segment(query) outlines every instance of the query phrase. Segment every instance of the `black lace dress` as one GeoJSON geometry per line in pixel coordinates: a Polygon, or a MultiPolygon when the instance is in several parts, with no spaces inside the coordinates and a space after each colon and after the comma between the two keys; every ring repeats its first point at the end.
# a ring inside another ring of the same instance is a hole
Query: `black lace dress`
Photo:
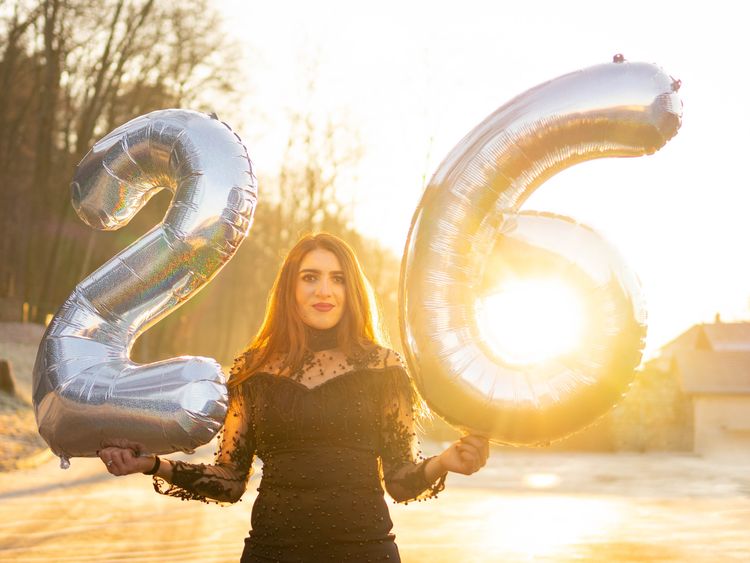
{"type": "MultiPolygon", "coordinates": [[[[331,341],[332,332],[316,332],[314,349],[304,367],[292,375],[279,375],[273,362],[230,391],[229,409],[214,466],[171,461],[174,470],[171,484],[155,477],[155,489],[162,494],[203,501],[236,502],[244,492],[255,454],[263,461],[262,477],[252,512],[250,531],[241,562],[400,561],[383,489],[398,503],[433,497],[444,487],[444,478],[429,484],[423,471],[427,460],[421,459],[414,430],[414,397],[408,376],[397,354],[379,346],[354,358],[344,356],[331,341]]],[[[243,370],[243,360],[239,358],[232,371],[243,370]]]]}

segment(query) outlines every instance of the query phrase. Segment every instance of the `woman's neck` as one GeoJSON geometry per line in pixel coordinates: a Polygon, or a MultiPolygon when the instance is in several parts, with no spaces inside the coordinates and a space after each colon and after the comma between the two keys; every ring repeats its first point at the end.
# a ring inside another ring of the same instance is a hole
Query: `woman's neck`
{"type": "Polygon", "coordinates": [[[312,352],[318,352],[335,348],[338,346],[337,333],[337,325],[328,329],[318,329],[308,326],[305,327],[308,347],[312,352]]]}

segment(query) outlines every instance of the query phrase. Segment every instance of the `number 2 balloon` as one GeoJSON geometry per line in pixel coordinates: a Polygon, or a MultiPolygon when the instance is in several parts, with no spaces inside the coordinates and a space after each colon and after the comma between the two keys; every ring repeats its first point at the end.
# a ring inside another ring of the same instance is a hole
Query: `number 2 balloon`
{"type": "Polygon", "coordinates": [[[250,229],[257,198],[256,180],[245,146],[226,124],[206,115],[186,110],[162,110],[132,120],[99,140],[79,164],[72,186],[73,205],[81,218],[92,227],[111,231],[125,225],[159,189],[168,189],[175,195],[163,221],[80,283],[51,321],[41,343],[34,369],[33,400],[40,433],[65,468],[71,456],[94,456],[108,439],[129,439],[140,443],[150,452],[190,451],[211,440],[223,423],[227,405],[226,387],[219,364],[210,358],[181,357],[139,366],[128,358],[134,339],[204,287],[232,257],[250,229]]]}

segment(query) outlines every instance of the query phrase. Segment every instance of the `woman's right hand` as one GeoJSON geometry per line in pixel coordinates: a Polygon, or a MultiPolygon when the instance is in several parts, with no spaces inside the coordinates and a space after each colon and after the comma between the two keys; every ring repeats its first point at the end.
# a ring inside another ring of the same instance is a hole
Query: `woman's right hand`
{"type": "Polygon", "coordinates": [[[465,435],[441,453],[437,458],[442,469],[465,475],[470,475],[476,472],[484,466],[490,453],[489,448],[489,442],[486,437],[478,435],[465,435]]]}
{"type": "Polygon", "coordinates": [[[126,440],[114,440],[101,444],[104,446],[98,451],[98,455],[106,467],[109,473],[116,476],[121,476],[136,473],[140,473],[151,470],[154,465],[154,456],[141,456],[142,447],[137,443],[126,440]]]}

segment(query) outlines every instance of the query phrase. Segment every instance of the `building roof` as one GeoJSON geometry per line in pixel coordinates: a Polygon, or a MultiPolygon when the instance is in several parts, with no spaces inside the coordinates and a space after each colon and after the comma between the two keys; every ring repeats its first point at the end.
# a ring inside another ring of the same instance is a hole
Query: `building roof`
{"type": "Polygon", "coordinates": [[[688,394],[750,394],[750,351],[738,351],[682,350],[674,354],[673,365],[682,385],[684,392],[688,394]]]}
{"type": "Polygon", "coordinates": [[[696,343],[700,349],[708,349],[716,351],[737,351],[741,350],[750,352],[750,322],[727,323],[719,322],[719,323],[699,325],[704,334],[698,336],[698,340],[696,343]],[[704,342],[700,341],[702,335],[704,342]]]}
{"type": "Polygon", "coordinates": [[[651,365],[664,371],[670,369],[673,357],[679,352],[692,350],[715,351],[745,351],[750,352],[750,322],[719,322],[709,324],[699,324],[693,326],[663,346],[656,357],[648,361],[651,365]]]}
{"type": "Polygon", "coordinates": [[[695,325],[662,347],[662,354],[669,354],[679,350],[696,349],[722,351],[729,350],[741,350],[750,351],[750,322],[736,322],[732,323],[719,322],[715,323],[695,325]]]}

